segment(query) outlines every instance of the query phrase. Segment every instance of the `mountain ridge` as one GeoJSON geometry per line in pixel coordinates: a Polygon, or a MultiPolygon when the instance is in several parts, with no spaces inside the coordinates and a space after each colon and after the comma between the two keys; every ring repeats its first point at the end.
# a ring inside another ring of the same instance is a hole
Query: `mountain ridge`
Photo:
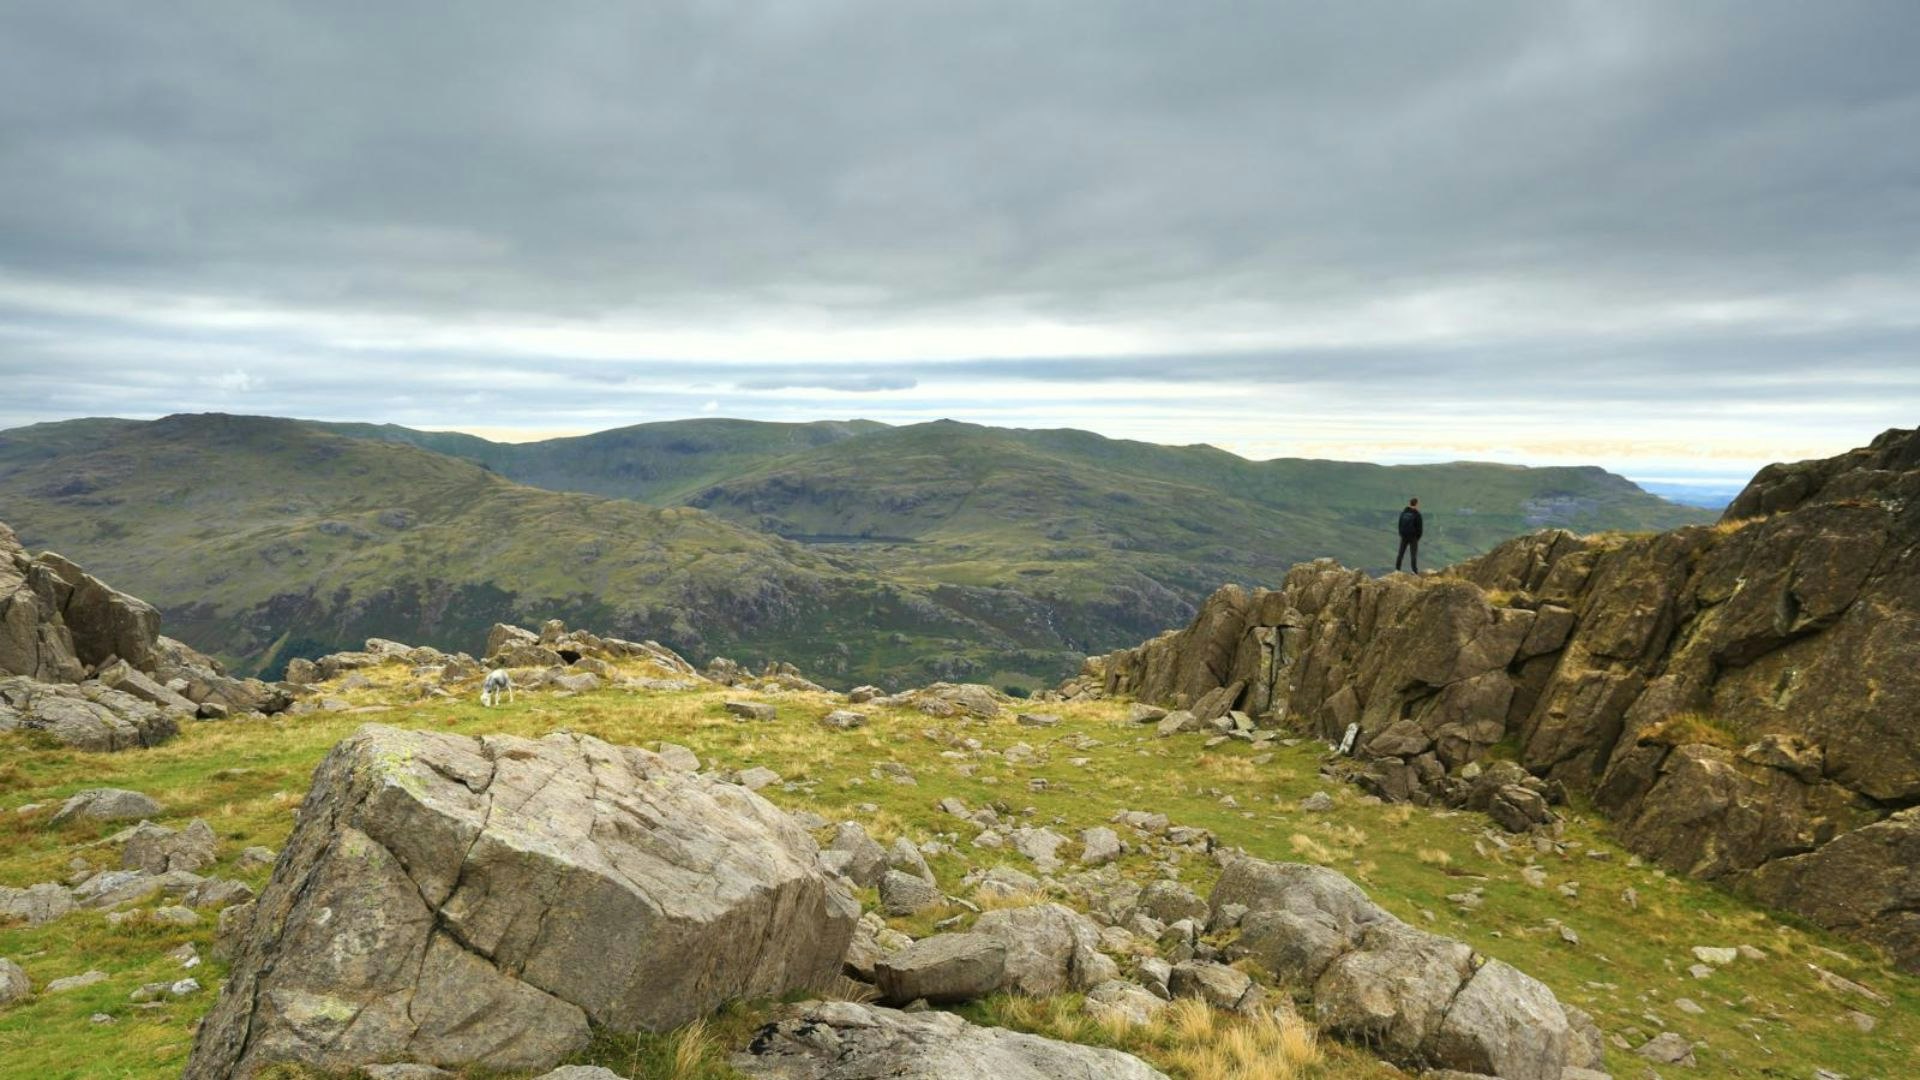
{"type": "Polygon", "coordinates": [[[1184,619],[1220,580],[1273,581],[1299,560],[1391,550],[1391,522],[1409,485],[1424,485],[1431,506],[1426,554],[1433,565],[1479,553],[1543,515],[1583,528],[1635,528],[1705,517],[1658,501],[1602,470],[1252,462],[1213,447],[1166,448],[1065,429],[996,429],[950,421],[894,428],[860,420],[783,425],[705,417],[524,445],[382,425],[344,425],[210,413],[141,421],[94,419],[0,431],[0,496],[27,542],[66,550],[159,602],[185,641],[257,672],[377,635],[464,649],[494,621],[537,621],[549,614],[707,657],[725,652],[752,663],[791,659],[833,681],[962,678],[1036,688],[1072,670],[1079,658],[1184,619]]]}

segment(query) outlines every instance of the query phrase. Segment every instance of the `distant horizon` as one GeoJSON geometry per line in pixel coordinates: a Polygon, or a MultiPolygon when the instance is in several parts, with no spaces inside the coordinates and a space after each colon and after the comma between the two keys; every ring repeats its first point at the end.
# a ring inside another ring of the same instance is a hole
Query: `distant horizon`
{"type": "Polygon", "coordinates": [[[1723,508],[1761,468],[1776,462],[1828,457],[1865,445],[1885,429],[1863,434],[1848,446],[1756,461],[1744,471],[1737,462],[1721,462],[1719,468],[1674,468],[1674,461],[1659,471],[1641,471],[1632,465],[1598,460],[1463,455],[1439,448],[1425,454],[1415,449],[1380,455],[1284,452],[1255,457],[1233,446],[1202,440],[1175,442],[1116,433],[1064,423],[996,424],[954,416],[893,420],[857,415],[770,419],[747,416],[703,414],[611,423],[607,426],[544,429],[472,425],[423,425],[363,416],[317,416],[247,412],[225,409],[188,409],[143,416],[93,414],[45,419],[0,428],[0,433],[15,427],[88,419],[157,420],[169,415],[222,413],[321,423],[349,423],[399,427],[426,432],[468,435],[497,443],[516,444],[582,437],[634,426],[705,420],[790,424],[867,422],[896,427],[950,420],[984,427],[1017,430],[1081,430],[1107,438],[1171,447],[1207,446],[1253,461],[1298,458],[1395,466],[1462,464],[1493,464],[1532,468],[1596,467],[1628,479],[1645,490],[1673,502],[1710,509],[1723,508]]]}

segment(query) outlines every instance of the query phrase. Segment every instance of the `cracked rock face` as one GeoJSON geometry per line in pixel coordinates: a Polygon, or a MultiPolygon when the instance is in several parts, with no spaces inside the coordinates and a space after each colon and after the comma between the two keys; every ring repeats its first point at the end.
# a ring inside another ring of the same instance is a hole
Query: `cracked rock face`
{"type": "Polygon", "coordinates": [[[784,1017],[762,1028],[746,1049],[733,1055],[729,1064],[747,1076],[772,1080],[1111,1080],[1166,1080],[1165,1075],[1131,1055],[999,1029],[975,1026],[948,1012],[904,1013],[891,1009],[844,1002],[809,1002],[788,1008],[784,1017]]]}
{"type": "Polygon", "coordinates": [[[838,970],[859,912],[848,895],[815,869],[815,843],[795,821],[746,789],[671,769],[651,752],[575,735],[473,738],[368,726],[337,746],[319,768],[293,834],[235,952],[228,985],[199,1032],[185,1080],[245,1078],[270,1061],[292,1060],[331,1070],[391,1060],[504,1069],[546,1069],[587,1043],[589,1022],[616,1030],[663,1030],[689,1021],[733,997],[768,997],[827,982],[838,970]]]}

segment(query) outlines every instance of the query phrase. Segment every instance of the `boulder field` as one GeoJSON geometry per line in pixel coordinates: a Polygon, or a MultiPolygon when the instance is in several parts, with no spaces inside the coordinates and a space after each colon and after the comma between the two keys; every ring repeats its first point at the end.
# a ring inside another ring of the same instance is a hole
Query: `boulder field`
{"type": "MultiPolygon", "coordinates": [[[[1829,459],[1771,466],[1759,473],[1717,523],[1653,535],[1580,537],[1557,530],[1524,536],[1437,575],[1372,577],[1325,560],[1294,567],[1278,589],[1220,589],[1186,628],[1089,662],[1062,694],[1125,695],[1206,718],[1236,712],[1350,747],[1359,783],[1386,799],[1464,804],[1493,747],[1507,745],[1532,779],[1580,793],[1616,821],[1626,845],[1672,869],[1726,884],[1759,900],[1884,947],[1906,971],[1920,971],[1920,596],[1920,431],[1891,430],[1866,447],[1829,459]]],[[[1540,788],[1508,783],[1482,802],[1527,803],[1540,788]]],[[[1523,820],[1527,805],[1501,806],[1523,820]]]]}

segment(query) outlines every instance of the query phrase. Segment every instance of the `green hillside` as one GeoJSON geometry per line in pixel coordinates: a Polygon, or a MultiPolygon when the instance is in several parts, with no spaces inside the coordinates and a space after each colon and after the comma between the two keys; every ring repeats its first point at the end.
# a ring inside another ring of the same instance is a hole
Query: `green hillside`
{"type": "Polygon", "coordinates": [[[914,592],[874,580],[864,569],[690,508],[663,508],[517,485],[468,462],[416,448],[334,436],[288,420],[185,415],[145,424],[94,430],[70,446],[60,425],[0,435],[0,507],[29,547],[57,549],[163,608],[169,632],[246,667],[273,672],[292,656],[320,654],[377,635],[478,651],[493,621],[558,618],[628,636],[655,638],[698,655],[730,654],[751,661],[792,658],[837,679],[857,681],[912,669],[917,655],[1040,648],[1048,638],[1005,634],[914,592]]]}
{"type": "Polygon", "coordinates": [[[1224,582],[1273,583],[1294,563],[1326,555],[1375,570],[1391,567],[1394,516],[1409,493],[1429,510],[1424,565],[1437,568],[1533,528],[1660,529],[1711,516],[1651,497],[1621,478],[1593,468],[1532,469],[1473,463],[1396,467],[1304,460],[1252,462],[1210,447],[1164,447],[1068,430],[1024,431],[942,422],[894,428],[865,421],[786,424],[707,419],[645,425],[520,445],[405,428],[204,415],[151,421],[83,420],[0,432],[0,513],[30,545],[56,548],[164,607],[174,631],[197,646],[270,674],[288,657],[330,651],[374,634],[472,651],[493,620],[556,617],[622,634],[655,637],[700,658],[787,659],[838,683],[959,678],[1033,687],[1076,667],[1079,655],[1123,646],[1190,618],[1196,602],[1224,582]]]}

